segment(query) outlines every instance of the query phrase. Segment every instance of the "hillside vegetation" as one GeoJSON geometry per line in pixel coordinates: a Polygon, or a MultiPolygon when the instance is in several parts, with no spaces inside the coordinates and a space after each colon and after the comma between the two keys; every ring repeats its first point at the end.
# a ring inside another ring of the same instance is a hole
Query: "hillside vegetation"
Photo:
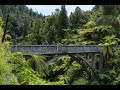
{"type": "Polygon", "coordinates": [[[84,11],[77,7],[76,6],[75,11],[71,12],[70,16],[67,16],[67,11],[65,5],[61,5],[61,9],[55,9],[52,15],[46,16],[39,14],[31,9],[29,9],[24,5],[0,5],[0,41],[2,40],[4,31],[6,17],[9,12],[9,16],[10,15],[8,23],[6,35],[4,43],[0,42],[0,84],[3,85],[120,85],[120,50],[118,49],[113,51],[112,47],[120,44],[120,29],[119,25],[120,19],[120,5],[95,5],[91,11],[84,11]],[[74,58],[70,55],[62,55],[53,63],[48,66],[45,62],[49,60],[55,56],[43,55],[30,55],[30,59],[26,60],[21,52],[11,53],[9,50],[10,45],[40,45],[47,41],[49,45],[53,44],[72,45],[72,44],[79,45],[102,45],[106,47],[104,49],[101,54],[105,57],[107,62],[103,71],[93,78],[91,78],[87,70],[84,69],[85,67],[78,63],[76,58],[74,58]]]}

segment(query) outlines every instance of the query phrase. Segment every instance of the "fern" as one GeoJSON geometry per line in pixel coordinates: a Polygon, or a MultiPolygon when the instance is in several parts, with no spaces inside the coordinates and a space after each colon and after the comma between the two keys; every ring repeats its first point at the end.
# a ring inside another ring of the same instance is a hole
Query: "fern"
{"type": "Polygon", "coordinates": [[[44,61],[45,59],[46,58],[42,56],[32,55],[32,58],[31,59],[27,61],[28,67],[29,65],[32,69],[33,67],[33,70],[37,71],[41,76],[47,76],[45,75],[50,73],[49,72],[48,67],[44,61]]]}

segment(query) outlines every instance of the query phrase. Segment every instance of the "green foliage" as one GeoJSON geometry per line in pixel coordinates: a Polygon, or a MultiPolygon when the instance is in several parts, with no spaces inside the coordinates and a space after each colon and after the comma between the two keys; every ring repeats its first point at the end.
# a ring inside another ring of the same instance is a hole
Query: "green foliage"
{"type": "Polygon", "coordinates": [[[50,73],[50,75],[53,74],[53,76],[49,79],[54,80],[60,80],[61,82],[61,80],[65,82],[65,84],[69,85],[69,83],[70,85],[72,81],[73,83],[74,78],[78,76],[75,75],[78,75],[79,71],[82,72],[80,71],[81,69],[81,65],[73,59],[71,59],[73,58],[67,55],[65,56],[63,56],[59,57],[57,61],[54,62],[56,63],[51,64],[52,73],[50,73]]]}
{"type": "Polygon", "coordinates": [[[61,29],[67,29],[68,25],[68,21],[67,12],[64,4],[63,6],[62,4],[60,14],[59,19],[60,17],[59,21],[60,19],[60,23],[61,29]]]}
{"type": "Polygon", "coordinates": [[[11,41],[15,44],[21,43],[25,37],[31,30],[30,30],[32,27],[33,20],[38,17],[39,18],[43,18],[43,15],[42,14],[38,14],[38,13],[33,11],[32,9],[27,9],[29,8],[25,6],[27,5],[0,5],[0,15],[4,21],[6,20],[6,16],[9,12],[10,17],[8,21],[7,32],[8,33],[11,35],[11,41]]]}
{"type": "Polygon", "coordinates": [[[1,26],[0,30],[2,28],[3,22],[2,18],[0,16],[0,28],[1,26]]]}
{"type": "Polygon", "coordinates": [[[91,28],[96,26],[96,23],[94,21],[90,21],[84,25],[84,28],[91,28]]]}
{"type": "Polygon", "coordinates": [[[116,17],[117,16],[109,15],[104,15],[100,17],[99,17],[96,22],[97,25],[105,25],[112,26],[112,27],[116,29],[112,32],[115,33],[116,33],[117,30],[119,30],[119,22],[116,17]]]}
{"type": "Polygon", "coordinates": [[[117,5],[101,5],[103,8],[103,14],[106,15],[114,15],[118,14],[117,5]]]}
{"type": "Polygon", "coordinates": [[[58,59],[55,63],[54,65],[53,72],[58,71],[61,69],[63,69],[68,66],[69,66],[70,61],[71,57],[67,55],[66,56],[62,56],[58,58],[58,59]]]}
{"type": "Polygon", "coordinates": [[[118,37],[117,39],[115,35],[110,35],[112,36],[106,36],[103,38],[105,43],[109,43],[109,45],[118,45],[118,44],[120,41],[120,39],[118,37]]]}
{"type": "Polygon", "coordinates": [[[78,74],[78,70],[79,72],[81,68],[81,65],[75,61],[74,62],[73,60],[72,65],[71,64],[65,74],[69,79],[68,82],[72,82],[73,79],[74,81],[74,77],[75,79],[77,72],[78,74]]]}
{"type": "MultiPolygon", "coordinates": [[[[7,63],[9,59],[9,56],[5,53],[7,53],[6,47],[5,46],[7,45],[4,45],[8,43],[1,44],[3,43],[0,43],[0,52],[1,50],[0,57],[0,74],[9,73],[11,69],[10,68],[10,67],[7,63]]],[[[0,40],[1,40],[1,39],[0,38],[0,40]]]]}
{"type": "MultiPolygon", "coordinates": [[[[23,57],[22,53],[19,52],[11,54],[10,61],[12,68],[12,72],[14,73],[15,77],[11,79],[13,80],[10,80],[13,82],[9,84],[14,84],[14,83],[17,77],[17,80],[18,84],[23,85],[63,85],[64,83],[65,82],[61,80],[53,82],[50,82],[42,78],[44,76],[47,74],[48,74],[47,66],[46,65],[43,60],[45,60],[45,57],[41,56],[33,55],[27,62],[23,57]],[[32,65],[34,60],[35,64],[36,62],[35,70],[34,72],[32,65]]],[[[10,78],[10,76],[7,77],[10,78]]],[[[13,77],[12,75],[11,77],[13,77]]]]}
{"type": "Polygon", "coordinates": [[[84,77],[79,77],[81,78],[78,78],[72,82],[72,85],[87,85],[88,84],[88,80],[84,77]]]}
{"type": "Polygon", "coordinates": [[[103,16],[103,9],[101,8],[104,8],[100,5],[95,5],[95,8],[94,6],[91,12],[90,19],[91,20],[96,21],[96,19],[100,17],[102,14],[103,16]]]}
{"type": "MultiPolygon", "coordinates": [[[[12,71],[11,65],[9,64],[10,58],[10,54],[9,56],[10,52],[8,51],[9,49],[9,42],[7,42],[1,43],[1,41],[2,37],[0,37],[0,84],[7,85],[18,84],[17,79],[14,75],[14,74],[11,73],[12,71]]],[[[2,21],[0,17],[0,36],[4,36],[3,35],[3,31],[1,27],[2,25],[2,21]]]]}
{"type": "Polygon", "coordinates": [[[29,33],[26,37],[27,39],[26,42],[27,40],[29,44],[42,44],[46,39],[46,32],[44,28],[44,22],[40,19],[36,18],[38,19],[35,19],[33,23],[33,27],[31,29],[30,35],[29,33]]]}
{"type": "Polygon", "coordinates": [[[52,82],[49,82],[44,85],[65,85],[64,81],[56,81],[52,82]]]}
{"type": "Polygon", "coordinates": [[[106,57],[106,59],[112,59],[110,58],[114,55],[114,51],[115,51],[113,47],[114,46],[118,45],[118,44],[120,41],[120,39],[118,37],[117,39],[115,35],[110,35],[112,36],[106,36],[103,38],[103,42],[105,43],[103,43],[98,44],[104,46],[104,47],[101,53],[104,54],[102,55],[106,57]]]}
{"type": "Polygon", "coordinates": [[[39,74],[31,69],[32,68],[26,68],[22,70],[21,68],[21,71],[16,74],[17,78],[18,78],[18,82],[22,85],[39,85],[37,84],[41,85],[40,84],[42,85],[46,83],[46,81],[40,78],[39,74]]]}
{"type": "Polygon", "coordinates": [[[58,21],[60,22],[57,23],[59,27],[58,29],[57,27],[58,31],[57,29],[58,36],[57,36],[59,41],[62,41],[60,40],[64,38],[64,30],[62,29],[67,29],[68,27],[68,19],[67,12],[65,6],[66,5],[61,5],[61,9],[60,13],[58,17],[58,21]]]}
{"type": "MultiPolygon", "coordinates": [[[[7,43],[3,43],[3,45],[0,41],[0,52],[1,50],[0,57],[0,74],[5,73],[3,72],[8,72],[9,71],[8,68],[9,66],[7,64],[8,58],[5,58],[9,55],[6,54],[6,47],[5,49],[6,44],[9,44],[7,43]],[[5,68],[5,66],[6,66],[6,67],[5,68]]],[[[3,33],[1,33],[2,31],[0,28],[0,36],[2,36],[3,33]]],[[[0,39],[1,42],[1,37],[0,39]]]]}
{"type": "Polygon", "coordinates": [[[119,39],[120,35],[119,28],[120,16],[119,14],[120,10],[119,5],[95,5],[95,7],[91,10],[93,11],[83,11],[78,7],[76,7],[75,11],[68,16],[67,15],[67,11],[64,4],[61,6],[61,10],[57,9],[52,13],[53,14],[48,16],[44,16],[35,12],[34,13],[32,9],[28,9],[25,5],[0,5],[0,15],[2,19],[0,17],[0,41],[1,41],[3,33],[3,32],[2,28],[4,23],[3,24],[2,18],[5,22],[6,16],[5,16],[9,11],[10,17],[8,24],[6,39],[6,42],[0,44],[0,84],[7,84],[11,85],[15,84],[26,85],[70,85],[68,84],[75,85],[84,85],[88,84],[93,85],[99,85],[103,84],[110,85],[119,85],[120,83],[120,50],[114,51],[117,50],[111,47],[118,45],[119,45],[120,40],[119,39]],[[11,40],[13,44],[41,44],[45,41],[47,40],[50,44],[54,44],[59,42],[63,44],[72,45],[72,44],[81,45],[104,45],[105,47],[102,53],[106,60],[104,61],[105,63],[105,68],[102,73],[99,74],[98,77],[92,80],[89,80],[88,76],[86,71],[84,71],[82,66],[73,58],[68,55],[64,55],[59,57],[56,61],[48,66],[46,65],[45,61],[49,61],[44,56],[40,55],[31,55],[30,59],[26,61],[21,52],[13,53],[8,52],[10,42],[7,41],[11,40]]]}
{"type": "Polygon", "coordinates": [[[45,57],[43,56],[32,55],[32,58],[31,59],[27,61],[28,66],[32,68],[33,70],[37,71],[40,75],[41,76],[46,76],[46,74],[49,74],[48,67],[44,61],[45,59],[45,57]]]}
{"type": "Polygon", "coordinates": [[[0,85],[19,85],[18,80],[17,82],[17,78],[14,74],[10,73],[8,74],[4,74],[0,75],[0,85]]]}
{"type": "Polygon", "coordinates": [[[26,68],[27,64],[26,66],[26,61],[24,57],[23,59],[23,56],[21,52],[15,52],[17,53],[12,53],[10,54],[10,58],[9,62],[11,63],[12,71],[15,75],[18,71],[19,72],[20,69],[22,69],[26,68]]]}
{"type": "Polygon", "coordinates": [[[71,13],[70,18],[70,26],[72,29],[77,28],[79,27],[81,23],[80,20],[82,12],[82,10],[78,7],[77,6],[74,13],[71,13]]]}
{"type": "Polygon", "coordinates": [[[47,32],[46,31],[47,34],[46,35],[47,39],[46,37],[47,40],[50,44],[54,42],[52,41],[56,42],[57,41],[57,37],[58,33],[57,34],[58,21],[58,14],[60,14],[56,12],[56,14],[51,16],[46,17],[45,24],[45,29],[47,32]],[[49,38],[48,39],[48,37],[49,37],[49,38]]]}
{"type": "Polygon", "coordinates": [[[90,26],[89,25],[91,24],[86,24],[86,25],[88,28],[85,29],[79,29],[77,30],[77,34],[71,34],[71,37],[69,38],[63,39],[62,42],[64,42],[66,44],[76,44],[80,45],[80,44],[85,45],[96,44],[94,45],[101,43],[99,42],[103,42],[101,41],[105,36],[110,35],[111,35],[111,34],[114,29],[112,26],[97,26],[95,27],[91,26],[93,27],[90,26]],[[89,27],[90,27],[92,28],[89,28],[89,27]]]}
{"type": "Polygon", "coordinates": [[[115,53],[115,57],[108,61],[104,70],[105,71],[103,71],[99,74],[99,78],[98,76],[96,80],[95,78],[92,82],[93,84],[108,85],[119,85],[120,81],[119,80],[119,76],[120,70],[119,72],[120,66],[119,68],[120,62],[120,50],[118,49],[115,53]],[[95,82],[97,83],[94,83],[95,82]]]}
{"type": "Polygon", "coordinates": [[[58,77],[59,81],[63,81],[65,83],[63,84],[68,84],[69,86],[69,82],[70,78],[66,75],[59,75],[58,77]]]}

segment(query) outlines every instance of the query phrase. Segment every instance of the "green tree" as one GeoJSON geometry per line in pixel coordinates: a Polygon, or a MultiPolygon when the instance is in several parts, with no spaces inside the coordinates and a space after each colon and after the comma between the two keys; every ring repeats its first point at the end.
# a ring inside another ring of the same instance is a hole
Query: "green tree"
{"type": "Polygon", "coordinates": [[[100,25],[105,25],[112,26],[115,30],[112,32],[117,35],[118,38],[119,36],[119,31],[120,27],[119,26],[119,21],[116,16],[118,15],[117,11],[118,13],[117,6],[115,5],[102,5],[101,4],[102,8],[103,15],[102,15],[96,20],[96,24],[99,26],[100,25]]]}
{"type": "Polygon", "coordinates": [[[103,8],[103,14],[106,15],[114,15],[118,14],[117,7],[117,5],[101,5],[103,8]]]}
{"type": "Polygon", "coordinates": [[[64,38],[64,30],[62,29],[67,29],[68,27],[68,19],[67,12],[65,6],[66,5],[62,5],[61,7],[61,11],[60,12],[58,21],[60,22],[58,22],[59,28],[56,29],[58,29],[57,34],[58,32],[58,37],[59,41],[62,41],[60,40],[64,38]]]}
{"type": "Polygon", "coordinates": [[[70,14],[70,25],[72,29],[74,28],[78,28],[80,25],[80,21],[82,13],[82,10],[78,7],[76,7],[75,12],[70,14]]]}
{"type": "Polygon", "coordinates": [[[53,14],[53,15],[46,17],[45,23],[45,27],[47,34],[46,33],[47,37],[46,35],[47,39],[47,40],[51,45],[53,42],[54,40],[54,42],[57,41],[57,37],[56,39],[58,33],[57,32],[55,25],[56,18],[56,14],[53,14]]]}
{"type": "Polygon", "coordinates": [[[1,50],[0,55],[0,84],[4,85],[2,84],[7,85],[14,84],[18,84],[17,79],[12,72],[11,64],[9,63],[10,59],[10,52],[8,50],[9,46],[9,42],[7,41],[6,41],[3,43],[1,42],[3,34],[3,31],[1,25],[2,27],[3,22],[1,18],[0,19],[0,52],[1,50]]]}
{"type": "Polygon", "coordinates": [[[44,21],[40,19],[37,18],[37,20],[36,18],[33,24],[33,27],[30,29],[32,29],[30,33],[26,36],[26,42],[27,40],[29,44],[42,44],[46,39],[46,32],[44,26],[44,21]]]}
{"type": "Polygon", "coordinates": [[[90,13],[89,12],[85,12],[83,11],[78,7],[76,7],[74,12],[72,14],[72,11],[69,17],[69,26],[71,29],[75,29],[82,28],[83,25],[87,23],[90,17],[90,13]]]}

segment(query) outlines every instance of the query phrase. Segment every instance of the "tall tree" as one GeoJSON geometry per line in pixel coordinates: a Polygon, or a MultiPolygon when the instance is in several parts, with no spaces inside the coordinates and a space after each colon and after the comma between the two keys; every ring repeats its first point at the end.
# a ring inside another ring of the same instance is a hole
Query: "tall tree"
{"type": "Polygon", "coordinates": [[[78,7],[76,7],[75,12],[71,13],[69,17],[69,22],[70,24],[69,25],[71,29],[75,29],[80,28],[85,24],[86,24],[88,20],[87,21],[88,17],[87,13],[85,13],[78,7]]]}
{"type": "Polygon", "coordinates": [[[27,35],[26,40],[27,38],[26,42],[27,40],[28,44],[42,44],[46,39],[46,32],[44,26],[45,25],[44,21],[38,18],[36,18],[33,23],[33,27],[31,28],[31,32],[27,35]]]}
{"type": "Polygon", "coordinates": [[[50,17],[49,15],[46,19],[45,28],[47,32],[47,40],[51,45],[53,42],[54,40],[55,42],[56,38],[56,34],[58,33],[56,33],[55,20],[55,15],[51,15],[50,17]]]}
{"type": "Polygon", "coordinates": [[[67,29],[68,27],[68,19],[67,12],[64,4],[63,6],[62,4],[61,9],[58,20],[60,21],[58,23],[59,27],[57,32],[58,34],[59,41],[61,41],[62,38],[63,40],[64,36],[64,30],[62,29],[67,29]]]}
{"type": "MultiPolygon", "coordinates": [[[[99,25],[103,25],[114,26],[112,27],[116,29],[113,31],[113,33],[117,35],[120,28],[119,26],[119,22],[116,16],[117,16],[118,12],[117,14],[118,11],[116,7],[118,6],[115,5],[101,5],[102,7],[103,15],[101,15],[98,19],[97,17],[96,24],[99,25]]],[[[118,36],[119,36],[119,35],[118,34],[118,36]]]]}
{"type": "Polygon", "coordinates": [[[118,14],[117,7],[117,5],[102,5],[103,9],[103,14],[106,15],[114,15],[118,14]]]}

